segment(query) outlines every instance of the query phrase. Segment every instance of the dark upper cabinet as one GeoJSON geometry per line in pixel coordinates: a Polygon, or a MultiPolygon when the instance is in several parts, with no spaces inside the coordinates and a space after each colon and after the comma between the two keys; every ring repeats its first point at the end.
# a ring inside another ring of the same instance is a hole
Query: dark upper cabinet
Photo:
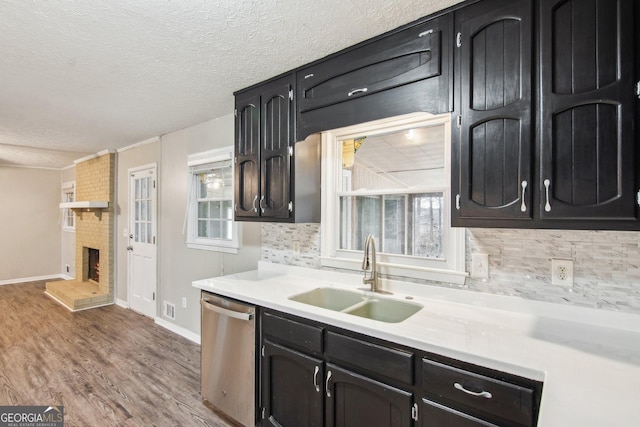
{"type": "Polygon", "coordinates": [[[294,134],[295,126],[293,102],[293,91],[294,76],[292,74],[236,94],[235,143],[235,220],[303,222],[319,222],[319,195],[320,187],[319,140],[313,139],[294,145],[294,134]]]}
{"type": "Polygon", "coordinates": [[[235,141],[235,213],[236,219],[243,217],[255,217],[259,216],[257,204],[259,198],[260,186],[260,113],[261,109],[260,94],[248,93],[236,96],[235,141]]]}
{"type": "Polygon", "coordinates": [[[452,222],[456,226],[588,229],[640,229],[639,211],[640,158],[638,148],[636,82],[638,70],[638,36],[633,28],[640,12],[634,0],[614,0],[607,2],[592,0],[483,0],[455,11],[456,44],[454,89],[455,109],[452,142],[452,222]]]}
{"type": "Polygon", "coordinates": [[[530,219],[533,211],[531,191],[532,175],[532,46],[531,42],[532,22],[532,0],[486,0],[455,11],[456,53],[455,83],[456,91],[452,141],[453,224],[458,225],[457,220],[467,218],[507,218],[530,219]]]}
{"type": "Polygon", "coordinates": [[[297,71],[297,139],[303,139],[312,133],[418,111],[437,113],[449,111],[450,61],[451,13],[427,20],[365,43],[312,64],[297,71]]]}
{"type": "Polygon", "coordinates": [[[540,215],[542,219],[574,220],[579,219],[633,221],[637,219],[636,183],[637,141],[635,130],[634,59],[634,0],[540,0],[539,6],[540,26],[540,121],[541,173],[539,187],[541,192],[540,215]]]}

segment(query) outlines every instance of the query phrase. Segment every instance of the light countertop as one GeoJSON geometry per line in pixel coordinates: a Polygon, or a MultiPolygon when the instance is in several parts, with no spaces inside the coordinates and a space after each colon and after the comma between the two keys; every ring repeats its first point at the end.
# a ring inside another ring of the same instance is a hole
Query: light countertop
{"type": "Polygon", "coordinates": [[[640,423],[640,319],[638,315],[525,300],[520,298],[393,281],[382,281],[382,288],[393,292],[390,298],[404,299],[408,296],[425,307],[401,323],[385,323],[289,300],[288,297],[319,287],[333,287],[354,290],[362,287],[361,276],[327,271],[260,262],[258,270],[196,281],[194,287],[239,300],[288,313],[422,350],[544,382],[538,423],[540,427],[632,426],[640,423]]]}

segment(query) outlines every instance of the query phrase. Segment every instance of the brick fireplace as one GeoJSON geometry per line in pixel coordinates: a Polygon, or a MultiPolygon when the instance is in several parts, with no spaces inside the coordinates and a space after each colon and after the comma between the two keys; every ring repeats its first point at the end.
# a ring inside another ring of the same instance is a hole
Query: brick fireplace
{"type": "Polygon", "coordinates": [[[46,293],[70,309],[76,311],[114,303],[114,238],[115,162],[115,153],[101,153],[98,157],[76,163],[76,201],[109,201],[108,208],[81,208],[74,209],[76,229],[76,278],[71,280],[46,283],[46,293]]]}

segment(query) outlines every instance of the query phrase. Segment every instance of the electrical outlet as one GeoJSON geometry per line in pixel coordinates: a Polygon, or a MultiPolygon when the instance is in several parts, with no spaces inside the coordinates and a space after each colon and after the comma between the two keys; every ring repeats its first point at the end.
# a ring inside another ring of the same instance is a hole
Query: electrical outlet
{"type": "Polygon", "coordinates": [[[186,297],[182,297],[182,308],[187,308],[187,299],[186,297]]]}
{"type": "Polygon", "coordinates": [[[552,284],[555,285],[566,286],[571,287],[573,284],[573,261],[564,259],[551,259],[551,268],[552,284]]]}
{"type": "Polygon", "coordinates": [[[292,244],[292,248],[294,255],[299,256],[300,254],[300,242],[298,241],[293,241],[292,244]]]}
{"type": "Polygon", "coordinates": [[[489,278],[489,271],[488,254],[480,253],[472,253],[471,277],[476,278],[489,278]]]}

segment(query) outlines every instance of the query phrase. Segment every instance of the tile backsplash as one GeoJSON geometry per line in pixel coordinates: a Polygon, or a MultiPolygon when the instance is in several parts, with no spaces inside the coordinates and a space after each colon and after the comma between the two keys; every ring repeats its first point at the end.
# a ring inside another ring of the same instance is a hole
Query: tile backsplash
{"type": "MultiPolygon", "coordinates": [[[[629,312],[640,313],[640,232],[624,231],[522,230],[510,229],[466,229],[466,264],[469,271],[472,253],[487,253],[489,257],[489,279],[468,278],[462,287],[474,291],[517,296],[527,299],[629,312]],[[551,285],[551,259],[572,259],[574,263],[574,285],[570,288],[551,285]]],[[[261,230],[261,259],[269,262],[316,268],[320,268],[320,224],[285,224],[263,223],[261,230]]],[[[455,285],[435,282],[424,282],[434,285],[451,287],[455,285]]]]}

